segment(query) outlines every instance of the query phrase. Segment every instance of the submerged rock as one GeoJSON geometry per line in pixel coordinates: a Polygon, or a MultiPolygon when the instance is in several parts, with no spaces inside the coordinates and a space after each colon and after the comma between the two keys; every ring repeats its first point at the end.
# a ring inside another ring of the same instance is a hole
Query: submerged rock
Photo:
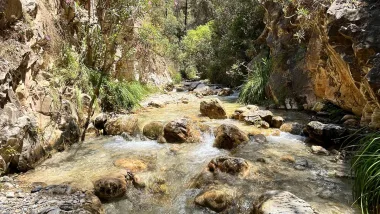
{"type": "Polygon", "coordinates": [[[225,109],[224,108],[220,100],[218,99],[212,99],[208,101],[202,101],[200,104],[200,110],[201,114],[210,118],[211,119],[225,119],[227,118],[225,109]]]}
{"type": "Polygon", "coordinates": [[[195,202],[196,204],[201,206],[206,207],[216,212],[221,212],[225,210],[231,205],[233,204],[234,197],[234,193],[231,189],[224,187],[216,186],[215,188],[214,186],[209,188],[205,191],[200,194],[195,198],[195,202]]]}
{"type": "Polygon", "coordinates": [[[102,178],[94,182],[94,189],[95,195],[104,200],[108,200],[112,199],[119,198],[125,195],[127,188],[127,184],[125,180],[126,179],[118,178],[102,178]]]}
{"type": "Polygon", "coordinates": [[[233,175],[241,175],[243,176],[247,174],[249,170],[249,166],[248,162],[244,159],[243,158],[227,157],[219,157],[212,159],[208,165],[208,170],[212,172],[216,172],[218,171],[227,173],[233,175]]]}
{"type": "Polygon", "coordinates": [[[216,136],[214,144],[215,147],[225,149],[231,149],[235,148],[239,145],[248,141],[249,139],[247,135],[247,134],[242,131],[237,127],[234,125],[228,124],[224,124],[220,126],[219,126],[216,132],[216,136]]]}
{"type": "Polygon", "coordinates": [[[200,142],[201,138],[201,133],[199,129],[195,126],[194,122],[189,119],[183,118],[184,119],[180,119],[172,121],[165,125],[164,130],[164,137],[167,143],[193,143],[200,142]]]}
{"type": "Polygon", "coordinates": [[[286,191],[269,191],[260,196],[259,200],[254,204],[254,208],[251,214],[275,214],[279,213],[294,214],[313,214],[315,213],[311,206],[305,201],[297,197],[291,193],[286,191]]]}
{"type": "Polygon", "coordinates": [[[307,125],[306,130],[309,135],[309,137],[317,142],[322,143],[320,144],[328,145],[332,143],[338,143],[342,140],[337,138],[343,138],[346,134],[346,129],[334,124],[324,124],[320,122],[316,121],[312,121],[307,125]]]}
{"type": "Polygon", "coordinates": [[[164,125],[163,123],[158,121],[154,121],[144,126],[143,131],[144,136],[152,140],[157,140],[161,135],[162,137],[164,129],[164,125]]]}
{"type": "Polygon", "coordinates": [[[260,144],[264,144],[269,142],[268,141],[265,135],[261,134],[256,134],[258,135],[254,135],[253,138],[255,141],[256,142],[260,144]]]}
{"type": "Polygon", "coordinates": [[[117,159],[114,163],[115,166],[117,167],[126,169],[132,172],[138,172],[146,170],[148,167],[147,162],[146,164],[143,160],[126,158],[119,158],[121,159],[117,159]]]}
{"type": "Polygon", "coordinates": [[[132,136],[137,136],[140,132],[140,130],[138,126],[138,119],[136,116],[132,115],[124,115],[119,117],[108,120],[105,126],[105,133],[108,135],[120,135],[124,132],[125,132],[132,136]]]}

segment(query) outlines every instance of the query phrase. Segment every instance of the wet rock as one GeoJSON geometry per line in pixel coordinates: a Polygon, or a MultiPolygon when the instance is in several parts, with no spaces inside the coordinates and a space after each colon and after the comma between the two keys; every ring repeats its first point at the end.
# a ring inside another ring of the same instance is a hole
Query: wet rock
{"type": "Polygon", "coordinates": [[[265,135],[261,134],[256,134],[258,135],[254,135],[253,138],[255,141],[256,142],[260,144],[264,144],[268,143],[268,141],[265,135]]]}
{"type": "Polygon", "coordinates": [[[218,99],[213,99],[206,101],[202,101],[200,104],[200,110],[201,114],[208,117],[212,119],[225,119],[227,118],[225,109],[224,108],[220,100],[218,99]]]}
{"type": "Polygon", "coordinates": [[[216,172],[218,171],[226,173],[233,175],[239,175],[243,176],[247,174],[249,170],[249,165],[247,161],[245,159],[232,157],[228,157],[222,156],[224,157],[219,157],[212,159],[208,165],[208,170],[211,172],[216,172]]]}
{"type": "Polygon", "coordinates": [[[346,114],[348,115],[343,116],[341,120],[343,122],[350,119],[355,119],[356,121],[357,117],[358,116],[352,115],[346,114]]]}
{"type": "Polygon", "coordinates": [[[312,111],[316,112],[320,112],[325,108],[325,104],[322,102],[316,102],[313,107],[312,110],[312,111]]]}
{"type": "Polygon", "coordinates": [[[284,120],[283,118],[279,116],[276,116],[272,118],[272,121],[271,126],[274,128],[279,128],[284,124],[284,120]]]}
{"type": "Polygon", "coordinates": [[[221,89],[218,93],[218,96],[229,96],[233,94],[233,90],[230,88],[225,88],[221,89]]]}
{"type": "Polygon", "coordinates": [[[47,184],[42,182],[33,182],[31,186],[31,193],[35,193],[40,191],[47,186],[47,184]]]}
{"type": "Polygon", "coordinates": [[[304,214],[313,214],[315,213],[311,206],[305,201],[297,197],[291,193],[286,191],[278,191],[269,191],[260,196],[259,200],[254,204],[254,208],[251,214],[269,214],[276,213],[297,214],[301,213],[304,214]]]}
{"type": "Polygon", "coordinates": [[[294,168],[297,170],[307,170],[305,169],[309,168],[309,164],[307,160],[305,159],[297,159],[294,165],[294,168]]]}
{"type": "Polygon", "coordinates": [[[220,126],[219,126],[216,132],[216,136],[214,144],[215,147],[225,149],[230,149],[228,150],[235,148],[239,145],[248,141],[249,139],[246,133],[242,132],[239,128],[234,125],[228,124],[224,124],[220,126]]]}
{"type": "Polygon", "coordinates": [[[329,151],[328,151],[324,148],[320,146],[311,146],[311,150],[313,154],[322,155],[328,155],[330,154],[329,151]]]}
{"type": "Polygon", "coordinates": [[[152,140],[157,140],[161,135],[162,137],[164,129],[164,125],[163,123],[158,121],[154,121],[144,126],[143,131],[144,136],[152,140]]]}
{"type": "Polygon", "coordinates": [[[150,101],[152,102],[148,103],[148,106],[156,108],[161,108],[165,107],[165,103],[157,100],[153,100],[155,101],[150,101]]]}
{"type": "Polygon", "coordinates": [[[303,125],[302,125],[298,123],[284,123],[280,128],[281,131],[290,133],[296,135],[301,135],[303,132],[303,125]]]}
{"type": "Polygon", "coordinates": [[[272,122],[273,114],[271,111],[265,110],[258,110],[258,111],[251,112],[253,111],[247,113],[243,113],[242,116],[244,117],[244,121],[249,124],[254,124],[254,125],[260,122],[260,121],[264,121],[269,124],[273,123],[272,122]]]}
{"type": "Polygon", "coordinates": [[[265,158],[257,158],[256,161],[262,163],[266,163],[267,162],[265,158]]]}
{"type": "Polygon", "coordinates": [[[183,118],[184,119],[180,119],[172,121],[165,125],[164,130],[164,137],[168,143],[193,143],[200,142],[201,138],[201,133],[194,123],[194,122],[189,119],[183,118]]]}
{"type": "Polygon", "coordinates": [[[289,155],[285,155],[280,158],[280,159],[282,162],[295,163],[295,158],[293,156],[289,155]]]}
{"type": "Polygon", "coordinates": [[[103,178],[96,181],[95,181],[94,185],[94,189],[95,195],[104,200],[108,200],[112,199],[119,198],[125,195],[127,187],[127,185],[125,180],[120,178],[103,178]]]}
{"type": "Polygon", "coordinates": [[[94,121],[94,125],[97,129],[102,130],[105,128],[105,124],[107,123],[108,118],[107,114],[103,113],[101,113],[95,117],[94,121]]]}
{"type": "Polygon", "coordinates": [[[270,124],[268,122],[264,121],[259,121],[255,124],[256,126],[256,127],[265,129],[269,129],[270,128],[270,124]]]}
{"type": "Polygon", "coordinates": [[[196,87],[193,91],[197,94],[199,94],[203,96],[207,96],[215,94],[214,93],[214,92],[210,87],[203,83],[201,83],[196,86],[196,87]]]}
{"type": "Polygon", "coordinates": [[[312,121],[306,126],[306,130],[310,138],[322,144],[327,145],[331,144],[332,143],[338,143],[343,139],[337,139],[344,137],[346,134],[346,129],[336,125],[332,124],[324,124],[320,122],[316,121],[312,121]]]}
{"type": "Polygon", "coordinates": [[[126,158],[120,158],[122,159],[117,159],[114,163],[115,166],[121,168],[127,169],[132,172],[140,172],[146,170],[148,167],[147,162],[146,164],[143,160],[126,158]]]}
{"type": "Polygon", "coordinates": [[[216,186],[218,187],[211,187],[197,196],[195,199],[196,204],[201,206],[206,207],[216,212],[221,212],[225,210],[231,205],[233,204],[234,196],[233,198],[234,192],[228,188],[224,187],[220,187],[216,186]]]}
{"type": "Polygon", "coordinates": [[[105,126],[105,133],[108,135],[120,135],[124,132],[125,132],[132,136],[137,136],[140,132],[140,130],[138,126],[138,119],[136,116],[132,115],[126,115],[108,120],[105,126]]]}
{"type": "Polygon", "coordinates": [[[158,143],[163,144],[167,143],[167,142],[164,136],[159,136],[157,140],[158,143]]]}

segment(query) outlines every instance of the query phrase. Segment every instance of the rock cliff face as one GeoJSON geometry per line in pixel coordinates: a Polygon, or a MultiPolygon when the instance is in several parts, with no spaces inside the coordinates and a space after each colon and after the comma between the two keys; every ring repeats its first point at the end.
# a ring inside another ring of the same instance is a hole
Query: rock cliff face
{"type": "MultiPolygon", "coordinates": [[[[82,31],[84,24],[89,22],[85,4],[74,5],[74,1],[36,0],[1,0],[0,5],[0,174],[10,171],[25,171],[32,168],[53,149],[61,150],[70,145],[79,141],[80,129],[84,125],[83,115],[91,99],[87,94],[81,94],[79,102],[75,94],[75,88],[59,85],[51,72],[64,44],[68,44],[79,47],[84,36],[82,31]]],[[[138,78],[125,78],[157,85],[163,85],[172,82],[164,59],[154,57],[154,55],[144,56],[140,54],[133,57],[130,63],[135,66],[126,70],[130,75],[138,78]]],[[[124,68],[115,66],[115,75],[124,68]]],[[[141,53],[145,48],[140,48],[141,53]]]]}
{"type": "Polygon", "coordinates": [[[266,90],[268,95],[281,104],[287,100],[294,100],[300,106],[310,110],[317,101],[326,100],[361,117],[362,124],[374,127],[380,127],[380,48],[380,2],[373,0],[337,0],[333,2],[316,0],[289,1],[275,0],[262,0],[261,2],[266,10],[265,20],[266,26],[261,38],[270,48],[273,61],[273,70],[266,90]]]}

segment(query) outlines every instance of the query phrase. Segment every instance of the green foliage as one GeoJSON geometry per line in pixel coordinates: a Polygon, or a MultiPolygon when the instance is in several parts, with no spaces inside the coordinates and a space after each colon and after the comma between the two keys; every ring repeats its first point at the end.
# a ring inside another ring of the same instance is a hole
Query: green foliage
{"type": "Polygon", "coordinates": [[[183,51],[179,58],[182,63],[182,69],[188,79],[192,79],[197,76],[198,72],[203,78],[207,71],[207,65],[212,59],[213,54],[213,50],[211,45],[212,27],[213,23],[212,21],[204,25],[201,25],[194,29],[188,31],[186,35],[181,42],[182,51],[183,51]]]}
{"type": "Polygon", "coordinates": [[[101,99],[102,109],[104,111],[119,111],[125,109],[131,109],[135,106],[138,105],[141,100],[148,94],[153,90],[146,86],[145,86],[138,82],[114,81],[107,78],[103,83],[102,89],[99,98],[101,99]]]}
{"type": "Polygon", "coordinates": [[[239,102],[246,104],[252,104],[260,102],[264,100],[265,98],[265,87],[268,81],[271,70],[271,64],[272,66],[271,60],[269,60],[263,59],[262,62],[259,62],[253,65],[253,67],[252,71],[248,76],[248,78],[247,82],[243,85],[241,92],[239,96],[239,102]]]}
{"type": "Polygon", "coordinates": [[[363,213],[380,213],[380,132],[371,134],[367,134],[359,143],[360,147],[352,161],[352,170],[355,175],[355,179],[353,189],[353,195],[357,202],[360,206],[363,213]]]}

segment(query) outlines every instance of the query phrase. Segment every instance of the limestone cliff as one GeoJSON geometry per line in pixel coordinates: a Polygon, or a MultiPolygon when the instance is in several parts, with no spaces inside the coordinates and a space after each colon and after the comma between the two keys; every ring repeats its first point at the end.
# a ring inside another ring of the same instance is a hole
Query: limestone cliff
{"type": "Polygon", "coordinates": [[[362,124],[380,128],[380,69],[380,2],[373,0],[336,0],[332,2],[320,0],[287,1],[277,0],[262,0],[261,2],[266,10],[265,21],[266,27],[261,37],[270,48],[274,66],[266,92],[276,101],[283,102],[287,99],[295,100],[297,104],[309,110],[317,101],[326,100],[361,117],[362,124]]]}

